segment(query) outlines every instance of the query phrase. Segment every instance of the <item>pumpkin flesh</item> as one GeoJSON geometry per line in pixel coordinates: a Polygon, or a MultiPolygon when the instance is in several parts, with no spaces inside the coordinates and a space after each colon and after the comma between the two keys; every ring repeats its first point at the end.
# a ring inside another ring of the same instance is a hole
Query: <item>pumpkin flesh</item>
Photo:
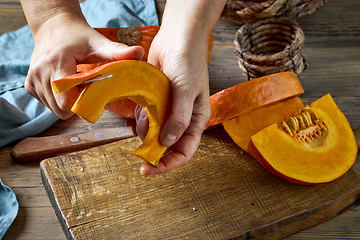
{"type": "Polygon", "coordinates": [[[68,78],[53,82],[53,86],[56,88],[58,83],[60,84],[65,81],[85,81],[94,78],[111,76],[110,78],[93,82],[86,86],[73,106],[71,110],[79,116],[92,123],[95,123],[101,115],[106,104],[122,99],[129,99],[146,108],[149,122],[149,129],[142,144],[134,151],[134,154],[157,167],[158,162],[167,148],[161,144],[159,135],[162,128],[171,111],[171,93],[170,82],[166,76],[157,68],[143,61],[129,60],[121,61],[108,63],[90,71],[73,75],[68,78]]]}
{"type": "MultiPolygon", "coordinates": [[[[95,28],[95,30],[102,34],[107,38],[112,41],[123,43],[130,46],[140,46],[144,48],[144,57],[140,60],[147,62],[149,52],[151,44],[153,40],[158,32],[160,28],[159,26],[149,25],[137,27],[113,28],[95,28]]],[[[136,103],[129,99],[120,99],[120,100],[112,102],[106,105],[106,109],[118,115],[126,118],[135,119],[134,111],[136,107],[136,103]]],[[[76,86],[83,82],[80,78],[75,80],[70,78],[65,78],[72,81],[66,81],[63,79],[59,80],[63,82],[56,84],[55,92],[58,93],[66,90],[76,86]]],[[[103,65],[109,63],[109,61],[104,61],[104,62],[89,64],[77,64],[77,73],[84,73],[90,71],[103,65]]],[[[214,37],[212,33],[209,38],[208,57],[208,66],[210,62],[211,54],[214,41],[214,37]]]]}
{"type": "Polygon", "coordinates": [[[276,103],[280,101],[294,97],[304,93],[304,91],[296,75],[292,72],[282,72],[258,78],[250,81],[244,82],[229,88],[223,90],[210,96],[210,103],[211,113],[210,118],[206,126],[206,130],[220,125],[224,121],[230,119],[239,115],[244,114],[261,107],[265,107],[276,103]]]}
{"type": "Polygon", "coordinates": [[[295,97],[274,104],[266,107],[262,107],[249,112],[248,113],[239,115],[231,119],[222,122],[225,130],[237,145],[242,148],[245,152],[249,153],[249,145],[251,136],[274,123],[281,123],[283,119],[295,114],[299,108],[305,107],[302,101],[299,97],[295,97]]]}
{"type": "Polygon", "coordinates": [[[312,119],[313,124],[301,130],[293,131],[293,136],[283,129],[283,125],[275,123],[252,136],[249,146],[250,153],[269,171],[282,178],[293,183],[306,185],[327,182],[334,180],[344,174],[354,164],[358,150],[353,132],[346,118],[329,93],[303,109],[298,111],[309,111],[316,116],[312,119]],[[316,131],[317,126],[321,126],[316,131]]]}

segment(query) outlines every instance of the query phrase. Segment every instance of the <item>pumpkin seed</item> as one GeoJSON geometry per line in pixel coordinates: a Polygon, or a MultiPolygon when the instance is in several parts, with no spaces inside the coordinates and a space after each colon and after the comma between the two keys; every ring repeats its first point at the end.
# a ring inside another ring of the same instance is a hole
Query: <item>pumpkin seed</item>
{"type": "Polygon", "coordinates": [[[307,116],[305,112],[301,113],[301,115],[303,119],[305,126],[305,127],[309,127],[310,125],[310,121],[309,121],[307,116]]]}
{"type": "Polygon", "coordinates": [[[293,134],[287,123],[284,121],[283,120],[282,125],[283,127],[287,133],[291,136],[293,136],[293,134]]]}
{"type": "Polygon", "coordinates": [[[314,125],[313,124],[309,111],[306,111],[305,113],[310,124],[310,125],[314,125]]]}
{"type": "Polygon", "coordinates": [[[312,111],[310,114],[310,116],[313,123],[314,123],[318,120],[316,116],[312,111]]]}
{"type": "Polygon", "coordinates": [[[304,129],[306,127],[302,116],[300,113],[297,117],[299,123],[299,127],[300,129],[304,129]]]}
{"type": "Polygon", "coordinates": [[[299,120],[298,122],[297,118],[293,117],[289,117],[287,121],[287,123],[294,131],[298,131],[299,129],[299,120]]]}

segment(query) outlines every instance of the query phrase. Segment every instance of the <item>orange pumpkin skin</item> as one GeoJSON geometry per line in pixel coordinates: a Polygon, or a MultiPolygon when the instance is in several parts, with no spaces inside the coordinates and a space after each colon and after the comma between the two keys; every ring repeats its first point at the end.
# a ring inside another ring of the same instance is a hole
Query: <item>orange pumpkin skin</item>
{"type": "Polygon", "coordinates": [[[112,41],[119,42],[123,43],[130,46],[140,46],[144,48],[145,52],[144,57],[140,60],[147,61],[149,50],[152,42],[154,38],[158,32],[160,28],[159,26],[149,25],[137,27],[117,28],[95,28],[97,31],[112,41]]]}
{"type": "Polygon", "coordinates": [[[171,91],[170,82],[166,76],[158,69],[152,65],[140,60],[126,60],[122,61],[112,62],[103,65],[90,71],[77,74],[64,79],[53,81],[53,86],[56,91],[66,90],[68,86],[67,82],[82,82],[97,77],[113,76],[110,78],[94,82],[86,86],[73,106],[71,110],[79,116],[92,123],[95,123],[101,115],[106,104],[122,99],[129,99],[146,108],[149,122],[149,129],[142,143],[134,152],[134,154],[155,166],[157,166],[160,159],[167,148],[160,143],[160,132],[166,120],[169,118],[171,110],[171,91]],[[66,87],[61,86],[66,84],[66,87]]]}
{"type": "MultiPolygon", "coordinates": [[[[97,31],[112,41],[119,42],[132,46],[140,46],[144,48],[144,55],[141,61],[147,61],[149,50],[152,42],[154,38],[158,32],[160,28],[159,26],[149,25],[137,27],[117,28],[95,28],[96,32],[97,31]]],[[[123,99],[113,102],[106,106],[106,109],[118,115],[126,118],[135,119],[134,111],[137,104],[129,99],[123,99]]],[[[77,73],[89,71],[100,66],[109,62],[110,61],[99,62],[101,63],[89,64],[77,64],[77,73]]]]}
{"type": "MultiPolygon", "coordinates": [[[[121,42],[128,45],[133,46],[140,46],[144,48],[144,55],[141,61],[147,61],[150,48],[152,42],[158,32],[160,28],[159,26],[147,25],[146,26],[123,28],[94,28],[99,32],[110,40],[117,42],[121,42]],[[123,37],[119,37],[120,34],[123,37]],[[136,39],[133,41],[130,39],[136,39]]],[[[131,119],[135,119],[134,111],[137,104],[132,101],[128,99],[122,99],[115,102],[109,103],[106,107],[106,109],[120,116],[131,119]]],[[[109,62],[101,62],[103,63],[89,64],[79,64],[77,67],[77,72],[83,72],[91,70],[109,62]]],[[[211,54],[214,41],[214,37],[211,33],[209,40],[208,55],[208,66],[210,62],[211,54]]]]}
{"type": "MultiPolygon", "coordinates": [[[[152,42],[155,36],[158,33],[160,26],[147,25],[145,26],[136,27],[114,28],[93,28],[111,41],[123,43],[130,46],[140,46],[144,48],[144,57],[140,60],[147,61],[148,53],[152,42]]],[[[77,64],[77,73],[89,71],[100,66],[109,62],[110,61],[103,61],[103,62],[88,64],[77,64]]]]}
{"type": "Polygon", "coordinates": [[[310,122],[309,126],[296,131],[291,130],[293,136],[284,130],[282,124],[274,124],[260,131],[251,137],[249,148],[251,155],[255,158],[268,170],[274,174],[292,183],[305,185],[329,182],[341,176],[348,171],[355,161],[358,150],[354,134],[346,118],[329,93],[298,112],[310,112],[312,116],[310,122]]]}
{"type": "Polygon", "coordinates": [[[231,119],[222,122],[225,130],[237,145],[242,148],[245,152],[250,153],[249,148],[250,138],[258,132],[274,123],[280,123],[286,118],[295,114],[300,108],[304,107],[302,100],[298,97],[294,97],[274,104],[269,106],[259,108],[244,114],[239,115],[231,119]]]}
{"type": "Polygon", "coordinates": [[[223,90],[210,96],[210,103],[211,113],[210,118],[205,129],[209,129],[217,126],[226,120],[230,119],[239,115],[247,113],[258,108],[267,106],[283,100],[297,96],[304,93],[304,91],[296,75],[292,72],[281,72],[255,79],[250,81],[244,82],[229,88],[223,90]]]}

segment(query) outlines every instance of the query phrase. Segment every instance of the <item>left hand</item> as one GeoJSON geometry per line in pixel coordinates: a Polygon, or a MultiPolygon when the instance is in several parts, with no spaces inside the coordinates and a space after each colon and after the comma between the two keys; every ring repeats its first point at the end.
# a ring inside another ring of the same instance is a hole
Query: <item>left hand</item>
{"type": "MultiPolygon", "coordinates": [[[[172,105],[172,111],[170,117],[166,122],[160,134],[160,139],[163,145],[169,148],[167,153],[161,159],[157,168],[148,163],[143,164],[139,172],[144,175],[165,173],[177,168],[190,160],[197,148],[210,115],[209,90],[208,63],[207,64],[209,37],[192,41],[185,40],[182,34],[171,29],[166,28],[162,28],[154,39],[150,49],[148,61],[164,72],[171,81],[172,96],[173,100],[172,105]]],[[[137,108],[135,112],[138,134],[143,139],[146,134],[148,127],[148,122],[145,109],[137,108]]]]}

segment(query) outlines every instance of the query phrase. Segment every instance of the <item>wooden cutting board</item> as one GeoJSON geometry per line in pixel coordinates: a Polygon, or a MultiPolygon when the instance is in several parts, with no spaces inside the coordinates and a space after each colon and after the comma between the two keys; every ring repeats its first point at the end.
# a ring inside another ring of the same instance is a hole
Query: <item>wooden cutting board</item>
{"type": "Polygon", "coordinates": [[[258,162],[235,145],[221,127],[204,133],[197,152],[189,163],[174,171],[163,175],[151,176],[143,176],[139,174],[139,168],[143,162],[131,153],[142,142],[136,137],[78,152],[43,160],[40,165],[44,184],[64,232],[69,239],[265,239],[277,239],[282,238],[332,218],[360,204],[360,175],[352,168],[344,175],[333,182],[311,186],[298,186],[282,180],[265,170],[258,162]]]}

